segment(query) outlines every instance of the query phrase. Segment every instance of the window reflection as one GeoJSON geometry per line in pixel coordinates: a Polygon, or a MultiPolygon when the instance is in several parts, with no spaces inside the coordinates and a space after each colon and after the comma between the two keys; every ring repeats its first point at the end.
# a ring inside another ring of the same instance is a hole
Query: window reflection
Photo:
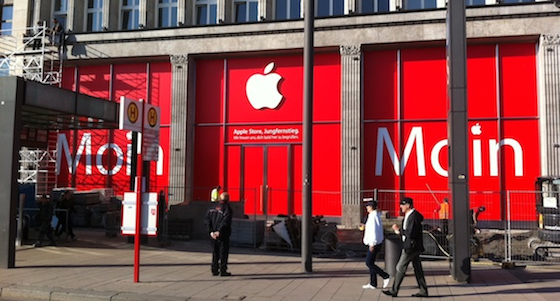
{"type": "Polygon", "coordinates": [[[235,22],[238,23],[249,22],[253,22],[258,21],[258,0],[235,0],[235,22]]]}
{"type": "Polygon", "coordinates": [[[177,26],[177,9],[178,5],[177,0],[159,0],[158,7],[158,27],[172,27],[177,26]]]}
{"type": "Polygon", "coordinates": [[[275,13],[276,11],[275,20],[297,19],[301,18],[301,0],[276,0],[275,13]]]}
{"type": "Polygon", "coordinates": [[[217,0],[196,0],[195,6],[196,16],[196,25],[202,25],[217,24],[217,0]]]}

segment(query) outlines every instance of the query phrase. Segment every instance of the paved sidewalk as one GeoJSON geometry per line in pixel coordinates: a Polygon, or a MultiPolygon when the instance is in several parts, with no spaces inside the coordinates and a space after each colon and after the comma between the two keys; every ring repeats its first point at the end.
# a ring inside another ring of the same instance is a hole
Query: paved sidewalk
{"type": "MultiPolygon", "coordinates": [[[[302,273],[301,257],[297,254],[265,252],[242,248],[232,248],[230,258],[231,277],[211,276],[209,263],[211,259],[209,244],[203,241],[173,242],[168,248],[158,248],[152,240],[141,248],[140,283],[133,283],[133,244],[126,243],[125,237],[107,238],[103,232],[77,230],[79,240],[63,243],[56,247],[34,248],[30,246],[19,247],[16,256],[16,268],[0,270],[0,300],[215,300],[391,300],[379,290],[363,290],[362,285],[367,283],[369,275],[362,258],[334,259],[313,257],[313,273],[302,273]]],[[[472,281],[468,284],[458,284],[449,275],[449,263],[445,261],[424,261],[424,267],[429,288],[430,300],[529,300],[533,301],[550,300],[557,301],[560,296],[560,267],[537,268],[531,267],[506,270],[490,263],[473,263],[472,281]]],[[[410,296],[418,291],[411,266],[402,286],[398,300],[420,300],[410,296]]],[[[378,264],[383,267],[383,261],[378,264]]]]}

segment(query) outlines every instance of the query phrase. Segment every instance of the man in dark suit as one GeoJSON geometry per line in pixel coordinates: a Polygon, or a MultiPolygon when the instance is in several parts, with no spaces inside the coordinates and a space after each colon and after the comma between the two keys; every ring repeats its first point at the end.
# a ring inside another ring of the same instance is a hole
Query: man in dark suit
{"type": "Polygon", "coordinates": [[[212,275],[231,276],[232,274],[227,270],[229,251],[229,245],[233,212],[229,203],[229,193],[223,192],[219,197],[219,202],[208,210],[205,219],[207,230],[211,238],[212,248],[213,252],[211,269],[212,275]]]}
{"type": "Polygon", "coordinates": [[[400,206],[401,210],[405,215],[401,229],[398,225],[394,224],[392,227],[396,234],[401,235],[403,242],[403,249],[396,267],[396,273],[394,282],[391,290],[383,291],[385,295],[396,297],[398,294],[400,286],[406,273],[406,270],[410,262],[412,262],[416,278],[420,291],[412,296],[415,297],[428,297],[428,290],[420,258],[420,254],[424,251],[422,231],[422,222],[424,218],[413,206],[413,199],[406,197],[400,201],[400,206]]]}

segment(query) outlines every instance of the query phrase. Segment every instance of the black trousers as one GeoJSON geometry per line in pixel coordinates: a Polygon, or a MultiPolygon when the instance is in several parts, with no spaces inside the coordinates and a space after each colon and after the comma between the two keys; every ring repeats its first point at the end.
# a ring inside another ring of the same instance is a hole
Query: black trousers
{"type": "Polygon", "coordinates": [[[408,265],[412,262],[413,267],[418,286],[421,294],[428,295],[428,289],[427,284],[425,279],[420,257],[421,252],[417,251],[411,253],[407,253],[403,250],[396,266],[396,274],[394,284],[393,282],[392,292],[396,294],[398,293],[401,285],[405,276],[408,265]]]}
{"type": "Polygon", "coordinates": [[[50,222],[43,222],[40,227],[40,230],[37,242],[40,246],[43,242],[43,239],[45,235],[46,235],[49,240],[51,244],[55,245],[56,244],[55,240],[53,236],[53,232],[50,222]]]}
{"type": "Polygon", "coordinates": [[[383,244],[379,244],[375,246],[374,245],[373,251],[370,251],[369,245],[367,248],[367,252],[365,261],[367,266],[368,266],[370,274],[370,284],[375,287],[377,286],[377,275],[379,275],[384,279],[386,279],[390,277],[387,273],[375,264],[375,262],[377,255],[381,249],[382,245],[383,244]]]}
{"type": "Polygon", "coordinates": [[[224,239],[211,239],[211,243],[213,251],[212,262],[211,268],[213,273],[223,272],[227,272],[227,268],[229,252],[229,237],[224,239]]]}
{"type": "Polygon", "coordinates": [[[55,235],[59,236],[64,232],[68,231],[67,232],[66,234],[73,238],[75,237],[73,230],[72,214],[69,211],[67,217],[66,212],[58,212],[57,215],[59,221],[56,227],[55,231],[55,235]]]}

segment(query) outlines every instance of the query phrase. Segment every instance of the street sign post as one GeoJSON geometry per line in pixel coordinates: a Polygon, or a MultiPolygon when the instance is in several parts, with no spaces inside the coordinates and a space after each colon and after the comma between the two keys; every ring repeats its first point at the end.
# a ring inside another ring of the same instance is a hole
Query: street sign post
{"type": "Polygon", "coordinates": [[[134,282],[139,282],[140,247],[142,218],[142,185],[143,171],[142,169],[144,160],[149,161],[157,161],[159,146],[160,112],[159,107],[148,104],[143,100],[137,101],[121,96],[119,123],[119,129],[128,130],[141,133],[140,137],[140,154],[138,154],[137,175],[135,188],[136,200],[135,198],[136,208],[136,212],[134,236],[134,282]],[[146,148],[144,148],[144,141],[147,139],[146,148]]]}

